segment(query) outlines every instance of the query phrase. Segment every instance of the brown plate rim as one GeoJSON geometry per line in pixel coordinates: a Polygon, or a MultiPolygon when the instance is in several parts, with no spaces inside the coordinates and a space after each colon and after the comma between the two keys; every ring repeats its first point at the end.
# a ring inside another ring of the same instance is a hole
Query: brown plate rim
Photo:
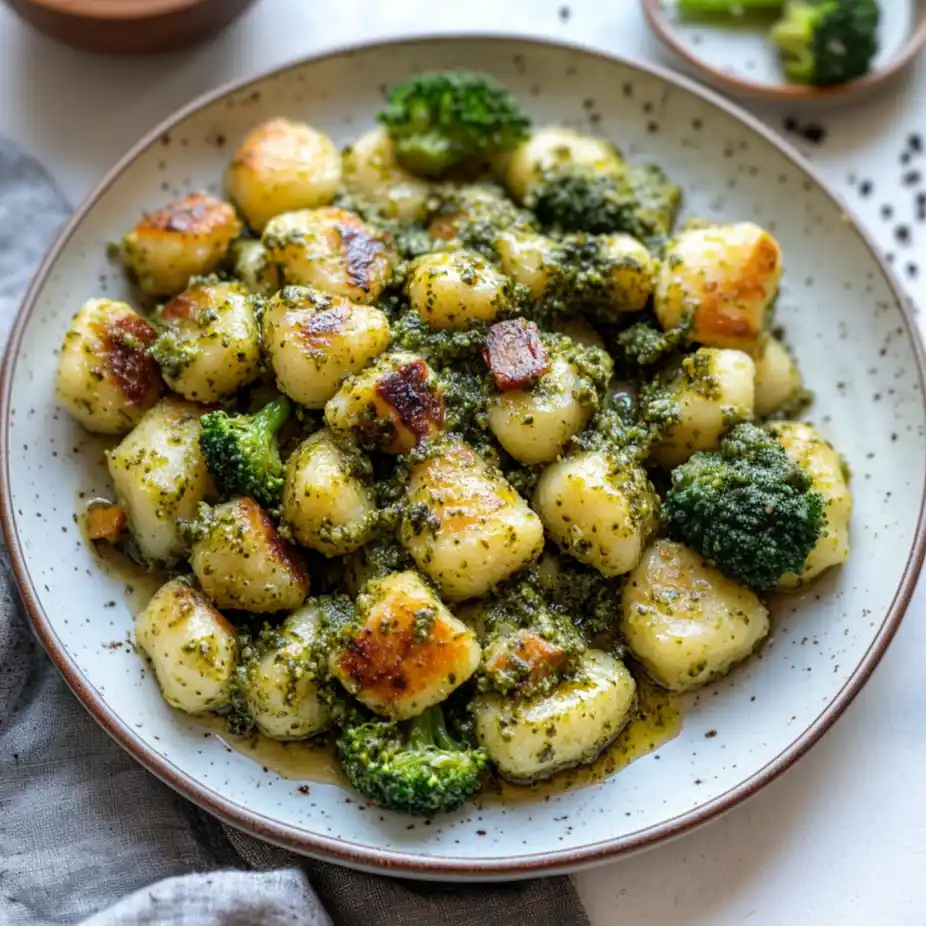
{"type": "MultiPolygon", "coordinates": [[[[15,319],[0,374],[0,521],[13,572],[35,633],[69,686],[102,727],[149,771],[195,803],[228,824],[287,849],[369,871],[438,880],[492,880],[555,874],[593,865],[673,839],[726,812],[766,785],[801,758],[843,713],[870,677],[896,632],[909,603],[926,553],[926,473],[920,503],[916,535],[899,586],[876,636],[853,673],[831,702],[792,744],[752,776],[705,805],[635,832],[573,849],[471,860],[391,850],[326,836],[268,818],[220,796],[153,750],[132,728],[115,718],[104,697],[88,683],[57,637],[39,601],[18,536],[9,474],[10,398],[19,345],[51,268],[85,217],[118,177],[166,132],[197,111],[250,85],[309,64],[383,47],[406,48],[429,43],[476,42],[561,50],[613,63],[667,83],[725,112],[786,157],[849,218],[847,205],[824,184],[813,167],[799,153],[756,118],[719,95],[682,76],[655,65],[634,61],[575,43],[545,41],[517,35],[466,33],[350,44],[222,85],[177,110],[140,140],[104,176],[75,211],[43,259],[15,319]]],[[[915,353],[921,400],[926,406],[926,354],[907,301],[890,266],[882,259],[872,238],[850,217],[849,222],[880,268],[896,300],[915,353]]]]}
{"type": "Polygon", "coordinates": [[[681,41],[662,10],[661,0],[642,0],[643,11],[652,30],[663,44],[714,84],[728,87],[737,92],[774,100],[807,101],[828,101],[862,94],[881,86],[897,75],[909,65],[926,44],[926,2],[919,0],[918,18],[905,43],[885,66],[859,79],[831,87],[818,87],[782,82],[778,84],[763,83],[728,74],[694,53],[681,41]]]}

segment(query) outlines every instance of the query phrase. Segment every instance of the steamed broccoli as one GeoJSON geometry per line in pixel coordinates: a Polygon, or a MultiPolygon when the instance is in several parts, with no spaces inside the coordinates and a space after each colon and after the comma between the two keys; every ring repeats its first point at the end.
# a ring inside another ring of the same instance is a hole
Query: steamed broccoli
{"type": "Polygon", "coordinates": [[[417,75],[392,88],[385,108],[378,117],[394,140],[398,160],[411,171],[436,176],[473,157],[487,155],[510,149],[527,137],[530,122],[517,102],[506,89],[488,76],[463,70],[417,75]]]}
{"type": "Polygon", "coordinates": [[[677,0],[677,9],[683,16],[706,17],[720,17],[737,20],[754,15],[764,15],[780,13],[785,0],[677,0]]]}
{"type": "Polygon", "coordinates": [[[458,742],[448,733],[440,706],[434,706],[405,724],[383,721],[372,721],[344,729],[338,741],[342,767],[350,783],[362,794],[383,808],[398,812],[427,816],[455,810],[480,790],[488,759],[484,750],[458,742]]]}
{"type": "Polygon", "coordinates": [[[783,447],[769,434],[753,424],[739,424],[729,434],[718,451],[700,451],[672,472],[672,483],[664,506],[670,532],[701,554],[727,576],[759,592],[773,588],[785,573],[800,573],[824,526],[824,504],[822,496],[811,488],[810,476],[789,458],[783,447]]]}
{"type": "Polygon", "coordinates": [[[792,0],[786,4],[782,18],[771,30],[772,41],[779,47],[786,76],[792,82],[824,86],[842,83],[862,77],[869,71],[878,46],[877,37],[879,12],[876,0],[792,0]]]}
{"type": "Polygon", "coordinates": [[[290,416],[292,406],[288,398],[282,396],[268,404],[255,414],[233,416],[221,411],[209,412],[201,417],[200,447],[207,467],[221,494],[249,496],[262,505],[272,505],[278,500],[283,486],[283,467],[277,443],[277,435],[290,416]]]}
{"type": "Polygon", "coordinates": [[[526,201],[544,225],[553,226],[563,231],[585,232],[591,234],[628,233],[654,249],[662,247],[669,236],[681,198],[680,188],[671,183],[659,167],[652,165],[629,167],[622,173],[597,171],[572,163],[550,169],[531,188],[526,201]]]}

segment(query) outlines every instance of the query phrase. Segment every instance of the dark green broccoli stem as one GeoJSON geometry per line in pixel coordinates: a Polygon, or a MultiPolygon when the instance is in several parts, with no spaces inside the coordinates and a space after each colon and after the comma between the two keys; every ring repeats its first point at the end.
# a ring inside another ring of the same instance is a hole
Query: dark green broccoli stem
{"type": "Polygon", "coordinates": [[[878,46],[877,33],[879,21],[879,10],[876,0],[792,0],[786,4],[782,18],[771,30],[770,37],[780,50],[785,74],[789,81],[820,86],[834,85],[857,79],[868,73],[878,46]]]}
{"type": "Polygon", "coordinates": [[[685,16],[698,17],[702,16],[715,18],[721,17],[733,20],[741,20],[745,17],[756,15],[780,13],[785,0],[677,0],[677,10],[685,16]]]}

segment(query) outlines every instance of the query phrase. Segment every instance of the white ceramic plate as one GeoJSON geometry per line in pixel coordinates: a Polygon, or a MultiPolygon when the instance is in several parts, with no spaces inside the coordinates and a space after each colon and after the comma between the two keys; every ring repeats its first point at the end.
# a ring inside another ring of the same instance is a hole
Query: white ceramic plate
{"type": "Polygon", "coordinates": [[[732,106],[676,76],[579,50],[508,39],[471,38],[377,45],[310,60],[199,100],[162,125],[123,159],[76,214],[41,269],[13,331],[2,391],[3,525],[17,577],[37,633],[73,689],[102,725],[149,769],[218,817],[289,848],[364,868],[437,878],[507,878],[575,868],[679,834],[732,806],[778,774],[812,745],[859,691],[897,628],[923,558],[922,505],[926,452],[921,352],[894,283],[863,235],[792,150],[732,106]],[[165,705],[137,655],[119,643],[131,631],[134,602],[121,577],[103,573],[74,525],[80,494],[106,490],[99,443],[86,437],[53,402],[55,351],[72,313],[89,296],[128,296],[120,271],[107,261],[106,245],[134,223],[140,211],[190,188],[218,190],[223,168],[238,139],[252,124],[279,113],[305,119],[346,143],[371,124],[385,87],[415,71],[457,65],[494,73],[523,99],[537,123],[555,122],[593,129],[611,138],[633,159],[655,159],[685,190],[687,215],[759,221],[775,233],[784,248],[786,271],[779,311],[816,400],[813,418],[849,459],[856,502],[852,531],[854,553],[847,567],[776,608],[773,639],[760,658],[690,700],[682,735],[603,783],[543,800],[471,807],[427,825],[372,809],[339,786],[311,783],[308,795],[299,791],[300,782],[276,776],[165,705]]]}

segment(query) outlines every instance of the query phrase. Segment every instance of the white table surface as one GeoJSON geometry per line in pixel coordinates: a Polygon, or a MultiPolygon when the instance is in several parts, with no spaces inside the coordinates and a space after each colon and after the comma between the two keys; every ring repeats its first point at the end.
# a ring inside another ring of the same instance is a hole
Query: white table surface
{"type": "MultiPolygon", "coordinates": [[[[926,713],[924,601],[918,594],[895,642],[872,680],[838,724],[794,769],[722,819],[660,848],[578,875],[577,882],[594,926],[779,926],[870,924],[874,926],[922,926],[926,919],[926,713]]],[[[304,0],[260,0],[247,16],[212,45],[177,55],[131,60],[96,58],[58,46],[26,29],[5,7],[0,7],[0,129],[40,158],[53,172],[65,194],[75,202],[140,135],[182,103],[228,79],[248,75],[316,50],[361,40],[437,32],[502,32],[564,38],[643,59],[666,60],[644,25],[637,0],[304,0]]],[[[880,98],[830,111],[793,114],[803,121],[822,121],[829,131],[824,145],[803,145],[833,185],[842,191],[896,262],[915,302],[926,306],[926,258],[915,280],[907,276],[906,265],[925,255],[926,223],[914,223],[915,186],[903,183],[904,172],[920,167],[926,176],[926,160],[905,166],[899,158],[910,133],[926,130],[926,61],[880,98]],[[897,223],[910,223],[911,237],[905,246],[894,237],[897,223]],[[857,183],[871,180],[874,192],[863,198],[857,183]],[[892,220],[881,217],[885,203],[894,209],[892,220]]],[[[778,128],[789,113],[765,106],[759,113],[778,128]]]]}

